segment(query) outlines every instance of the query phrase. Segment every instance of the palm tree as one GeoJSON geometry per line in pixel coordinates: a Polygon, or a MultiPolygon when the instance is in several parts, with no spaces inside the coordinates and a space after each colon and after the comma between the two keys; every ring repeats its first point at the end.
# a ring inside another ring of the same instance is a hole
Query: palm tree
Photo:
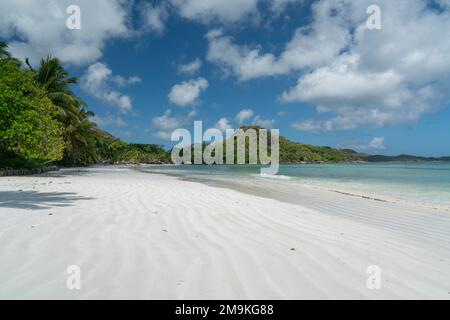
{"type": "MultiPolygon", "coordinates": [[[[36,72],[36,81],[41,88],[45,90],[50,99],[58,108],[59,112],[58,119],[65,126],[65,138],[67,145],[65,155],[66,160],[70,162],[81,163],[95,162],[95,141],[96,137],[95,133],[96,127],[89,119],[94,114],[86,110],[86,106],[85,102],[74,94],[69,85],[78,83],[76,77],[70,77],[67,71],[62,66],[59,59],[49,56],[41,61],[39,68],[36,72]]],[[[31,67],[27,60],[27,64],[31,67]]]]}
{"type": "Polygon", "coordinates": [[[11,59],[11,55],[8,50],[7,51],[8,46],[5,42],[1,42],[0,40],[0,60],[11,59]]]}
{"type": "MultiPolygon", "coordinates": [[[[49,56],[45,59],[41,60],[40,66],[36,75],[36,80],[39,86],[46,91],[50,99],[59,109],[62,118],[71,122],[77,122],[79,115],[79,107],[85,104],[79,97],[78,99],[70,89],[70,85],[78,83],[76,77],[70,77],[67,71],[62,66],[59,59],[49,56]]],[[[29,65],[28,60],[27,63],[29,65]]]]}
{"type": "Polygon", "coordinates": [[[66,151],[65,160],[70,163],[81,164],[91,164],[97,162],[97,143],[100,137],[96,124],[89,120],[89,118],[94,116],[93,112],[88,111],[82,106],[79,111],[79,122],[66,128],[67,132],[68,145],[66,151]]]}

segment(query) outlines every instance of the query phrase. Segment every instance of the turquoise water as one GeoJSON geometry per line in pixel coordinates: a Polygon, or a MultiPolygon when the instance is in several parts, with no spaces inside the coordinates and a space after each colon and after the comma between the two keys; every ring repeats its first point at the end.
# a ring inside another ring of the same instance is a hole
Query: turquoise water
{"type": "Polygon", "coordinates": [[[434,205],[450,208],[450,162],[420,162],[415,163],[381,163],[359,164],[332,164],[310,165],[281,165],[277,177],[260,177],[259,172],[259,166],[193,166],[189,165],[181,166],[154,166],[145,168],[145,170],[156,172],[163,172],[188,177],[196,177],[216,179],[231,179],[235,181],[242,179],[263,179],[268,183],[276,184],[277,180],[283,183],[300,183],[328,189],[365,195],[379,196],[388,200],[397,200],[434,205]]]}

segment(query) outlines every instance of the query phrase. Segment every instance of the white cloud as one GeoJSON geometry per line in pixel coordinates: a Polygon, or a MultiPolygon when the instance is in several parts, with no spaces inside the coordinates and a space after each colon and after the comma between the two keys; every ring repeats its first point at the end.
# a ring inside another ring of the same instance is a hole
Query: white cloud
{"type": "Polygon", "coordinates": [[[243,109],[245,110],[241,110],[236,116],[235,119],[238,124],[241,125],[246,121],[252,118],[254,114],[254,111],[251,109],[243,109]]]}
{"type": "Polygon", "coordinates": [[[228,25],[235,23],[247,21],[257,21],[263,13],[258,10],[258,6],[267,4],[270,9],[270,14],[274,14],[278,15],[284,11],[289,4],[296,3],[301,3],[305,0],[170,0],[171,3],[180,16],[190,20],[194,20],[206,24],[219,22],[228,25]]]}
{"type": "Polygon", "coordinates": [[[303,3],[304,0],[272,0],[270,5],[271,9],[275,14],[279,14],[284,11],[289,4],[298,3],[303,3]]]}
{"type": "Polygon", "coordinates": [[[179,0],[171,0],[171,4],[175,7],[179,15],[187,19],[199,21],[205,23],[209,23],[217,20],[223,23],[230,23],[239,21],[253,14],[257,14],[257,6],[258,0],[179,0]]]}
{"type": "Polygon", "coordinates": [[[142,14],[144,22],[144,28],[148,29],[153,32],[157,34],[161,35],[165,32],[166,28],[166,23],[169,17],[169,13],[167,7],[164,2],[158,5],[153,5],[147,2],[146,2],[141,5],[140,12],[141,10],[142,14]]]}
{"type": "Polygon", "coordinates": [[[202,63],[200,59],[198,58],[189,63],[183,64],[181,64],[178,68],[178,72],[184,74],[192,75],[198,72],[202,66],[202,63]]]}
{"type": "MultiPolygon", "coordinates": [[[[81,79],[81,88],[94,97],[100,100],[117,106],[122,113],[127,113],[131,111],[132,107],[132,101],[130,97],[116,90],[110,88],[110,84],[118,81],[114,76],[111,69],[106,64],[99,62],[91,65],[81,79]]],[[[125,81],[128,83],[133,82],[135,83],[137,78],[130,81],[133,77],[125,81]]]]}
{"type": "Polygon", "coordinates": [[[185,107],[191,105],[191,106],[197,104],[200,94],[207,89],[209,85],[207,80],[203,78],[197,78],[196,80],[192,79],[173,86],[168,96],[170,101],[174,104],[180,107],[185,107]]]}
{"type": "Polygon", "coordinates": [[[382,1],[378,3],[382,9],[382,30],[367,30],[365,23],[367,17],[365,10],[371,1],[361,1],[355,2],[340,0],[348,6],[348,18],[356,29],[352,40],[348,40],[346,52],[328,61],[326,65],[314,68],[299,78],[297,85],[282,94],[281,99],[287,102],[307,102],[315,105],[318,112],[332,116],[325,120],[311,120],[294,124],[299,130],[314,131],[346,130],[364,126],[379,127],[417,121],[424,113],[432,112],[447,104],[450,100],[450,34],[441,32],[450,28],[450,13],[449,8],[442,12],[429,9],[424,1],[417,0],[409,1],[382,1]]]}
{"type": "Polygon", "coordinates": [[[311,120],[307,120],[305,121],[300,121],[296,122],[291,126],[295,129],[301,131],[309,132],[314,133],[318,132],[322,130],[322,123],[319,121],[311,120]]]}
{"type": "Polygon", "coordinates": [[[384,137],[375,137],[369,144],[369,148],[374,149],[385,149],[384,142],[384,137]]]}
{"type": "Polygon", "coordinates": [[[271,119],[263,119],[259,116],[257,114],[253,120],[253,124],[256,125],[260,126],[264,128],[269,128],[267,129],[273,128],[274,124],[275,124],[275,120],[271,119]]]}
{"type": "Polygon", "coordinates": [[[170,141],[171,139],[172,131],[165,131],[161,130],[154,133],[153,136],[161,140],[165,140],[170,141]]]}
{"type": "Polygon", "coordinates": [[[91,120],[100,126],[110,126],[123,127],[127,126],[127,122],[120,117],[109,115],[104,117],[96,115],[95,116],[91,118],[91,120]]]}
{"type": "Polygon", "coordinates": [[[343,56],[336,60],[330,67],[320,68],[300,78],[297,86],[284,93],[280,98],[287,102],[301,101],[315,104],[319,113],[336,113],[336,117],[323,121],[314,123],[317,131],[325,131],[353,129],[363,125],[370,125],[381,127],[401,122],[415,121],[424,112],[433,110],[434,106],[427,103],[432,101],[434,95],[431,87],[426,86],[414,92],[404,83],[404,77],[392,70],[381,72],[359,72],[358,68],[359,62],[359,56],[343,56]]]}
{"type": "Polygon", "coordinates": [[[214,127],[222,131],[227,131],[225,130],[230,129],[232,128],[230,123],[228,119],[224,117],[220,119],[219,120],[215,125],[214,127]]]}
{"type": "Polygon", "coordinates": [[[441,6],[444,8],[450,8],[450,0],[437,0],[437,1],[440,5],[441,6]]]}
{"type": "Polygon", "coordinates": [[[242,125],[247,122],[251,124],[252,125],[257,125],[266,128],[272,128],[275,122],[275,120],[271,119],[262,119],[261,116],[255,114],[254,110],[250,109],[243,109],[235,116],[235,120],[237,124],[241,126],[242,125]]]}
{"type": "Polygon", "coordinates": [[[283,52],[278,56],[271,53],[262,53],[261,46],[254,46],[238,45],[233,42],[233,38],[224,35],[221,29],[212,29],[206,36],[208,43],[207,60],[216,64],[227,74],[234,74],[241,80],[248,80],[256,78],[283,75],[288,74],[294,71],[322,66],[338,55],[347,44],[350,38],[350,30],[343,27],[347,25],[346,18],[338,14],[342,11],[345,11],[345,7],[341,6],[332,7],[328,1],[323,8],[313,4],[313,10],[315,18],[310,27],[303,27],[296,30],[292,39],[286,44],[283,52]]]}
{"type": "Polygon", "coordinates": [[[217,64],[225,74],[235,74],[242,80],[247,80],[263,76],[274,75],[285,73],[285,71],[281,69],[279,65],[275,65],[275,57],[271,54],[260,55],[260,49],[258,48],[251,49],[247,47],[241,47],[234,44],[232,37],[224,36],[222,31],[216,29],[209,32],[206,36],[208,43],[207,60],[212,63],[217,64]]]}
{"type": "Polygon", "coordinates": [[[127,26],[129,11],[123,0],[79,0],[75,2],[81,9],[81,30],[69,30],[66,26],[66,21],[69,16],[66,12],[68,6],[75,3],[71,0],[45,1],[23,0],[1,0],[0,5],[0,36],[9,42],[11,53],[15,56],[22,59],[29,57],[32,64],[37,64],[40,59],[50,54],[59,58],[65,63],[81,66],[94,62],[101,58],[106,41],[112,38],[129,36],[130,32],[127,26]]]}
{"type": "Polygon", "coordinates": [[[441,10],[436,10],[428,6],[425,0],[395,1],[381,0],[377,3],[382,9],[382,30],[369,30],[366,25],[368,16],[366,10],[372,1],[331,0],[327,1],[317,1],[312,4],[312,16],[311,23],[298,29],[280,54],[264,52],[261,46],[238,45],[220,29],[211,30],[207,35],[208,45],[207,59],[221,68],[226,75],[233,75],[242,81],[265,77],[299,73],[297,84],[281,94],[281,100],[292,103],[299,102],[313,104],[323,120],[309,119],[294,124],[295,128],[312,132],[355,129],[362,126],[379,127],[417,121],[423,114],[435,111],[450,102],[450,33],[441,31],[450,29],[450,8],[447,1],[441,1],[441,10]]]}
{"type": "Polygon", "coordinates": [[[153,126],[157,128],[157,129],[170,130],[174,129],[179,128],[186,124],[186,120],[185,118],[177,117],[172,116],[172,111],[170,110],[166,110],[166,111],[163,115],[159,116],[153,118],[152,121],[153,126]]]}
{"type": "Polygon", "coordinates": [[[154,136],[162,140],[170,140],[173,130],[180,129],[189,124],[189,123],[193,118],[196,114],[196,112],[192,111],[186,116],[177,115],[175,116],[173,115],[171,109],[165,111],[163,115],[152,118],[152,123],[153,127],[158,130],[154,134],[154,136]]]}
{"type": "Polygon", "coordinates": [[[374,137],[369,143],[353,142],[348,142],[342,145],[338,145],[337,147],[341,149],[351,149],[359,151],[369,151],[382,150],[386,149],[385,144],[384,146],[385,138],[383,137],[374,137]]]}
{"type": "Polygon", "coordinates": [[[118,75],[115,75],[112,79],[112,80],[118,88],[123,88],[133,84],[141,83],[142,81],[140,77],[138,76],[132,76],[128,78],[118,75]]]}

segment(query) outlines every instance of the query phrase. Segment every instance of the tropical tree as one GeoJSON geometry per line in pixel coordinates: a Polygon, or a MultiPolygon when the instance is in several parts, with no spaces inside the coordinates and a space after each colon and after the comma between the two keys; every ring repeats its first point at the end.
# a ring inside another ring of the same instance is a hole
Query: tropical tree
{"type": "Polygon", "coordinates": [[[21,69],[16,63],[3,59],[0,63],[0,146],[1,158],[18,158],[36,163],[44,163],[48,161],[54,161],[62,159],[64,147],[64,141],[62,136],[63,130],[62,125],[54,118],[57,110],[43,90],[35,85],[34,74],[30,71],[21,69]]]}
{"type": "Polygon", "coordinates": [[[9,59],[11,58],[11,55],[8,50],[7,51],[8,46],[5,42],[1,42],[0,40],[0,60],[9,59]]]}
{"type": "MultiPolygon", "coordinates": [[[[59,60],[59,59],[48,56],[47,58],[41,60],[39,68],[36,72],[36,81],[41,88],[46,91],[48,96],[55,105],[59,107],[60,119],[68,125],[72,125],[80,121],[79,107],[85,103],[80,98],[76,97],[70,88],[70,85],[77,83],[77,78],[69,76],[68,72],[63,68],[59,60]]],[[[27,63],[29,65],[28,60],[27,63]]]]}
{"type": "Polygon", "coordinates": [[[82,107],[79,111],[79,122],[68,129],[68,146],[66,150],[64,161],[71,164],[92,164],[99,161],[99,141],[102,137],[100,132],[97,127],[96,124],[88,119],[93,116],[92,112],[86,110],[82,107]]]}
{"type": "Polygon", "coordinates": [[[90,119],[95,115],[88,110],[84,101],[75,95],[70,87],[78,82],[75,77],[71,77],[57,58],[49,56],[41,61],[38,69],[34,70],[26,58],[28,69],[24,69],[19,61],[10,55],[5,42],[0,42],[0,166],[42,165],[43,163],[55,161],[67,165],[86,165],[101,162],[131,161],[142,162],[158,160],[169,161],[167,153],[161,148],[150,145],[130,145],[101,130],[90,119]]]}
{"type": "Polygon", "coordinates": [[[0,40],[0,61],[5,60],[6,60],[17,65],[17,66],[21,66],[21,62],[17,59],[12,56],[8,50],[8,46],[5,42],[1,42],[0,40]]]}
{"type": "Polygon", "coordinates": [[[36,72],[36,81],[41,88],[46,91],[49,98],[58,108],[58,120],[63,124],[65,131],[66,148],[64,159],[66,163],[79,164],[90,164],[96,161],[95,152],[95,124],[89,121],[89,117],[93,116],[93,113],[87,111],[85,102],[74,94],[70,87],[77,83],[77,78],[71,77],[61,64],[59,59],[49,56],[41,61],[39,68],[36,72]]]}

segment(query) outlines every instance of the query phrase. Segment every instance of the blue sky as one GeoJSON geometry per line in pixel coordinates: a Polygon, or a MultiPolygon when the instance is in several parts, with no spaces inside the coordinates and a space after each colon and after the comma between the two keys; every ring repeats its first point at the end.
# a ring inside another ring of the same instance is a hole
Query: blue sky
{"type": "Polygon", "coordinates": [[[279,129],[281,134],[294,141],[352,149],[375,154],[450,155],[450,34],[441,30],[450,30],[450,2],[446,0],[432,1],[413,0],[379,1],[381,29],[371,30],[367,28],[368,8],[374,1],[330,0],[326,1],[278,0],[211,0],[129,1],[122,0],[76,1],[57,1],[5,0],[0,5],[0,38],[9,42],[12,53],[21,58],[28,56],[35,65],[47,53],[57,56],[81,82],[74,90],[86,100],[99,126],[126,141],[172,145],[168,139],[172,130],[180,127],[191,128],[194,120],[202,120],[205,127],[232,128],[255,123],[279,129]],[[70,30],[66,28],[67,6],[77,4],[81,11],[81,30],[70,30]],[[243,121],[237,121],[239,112],[243,121]]]}

